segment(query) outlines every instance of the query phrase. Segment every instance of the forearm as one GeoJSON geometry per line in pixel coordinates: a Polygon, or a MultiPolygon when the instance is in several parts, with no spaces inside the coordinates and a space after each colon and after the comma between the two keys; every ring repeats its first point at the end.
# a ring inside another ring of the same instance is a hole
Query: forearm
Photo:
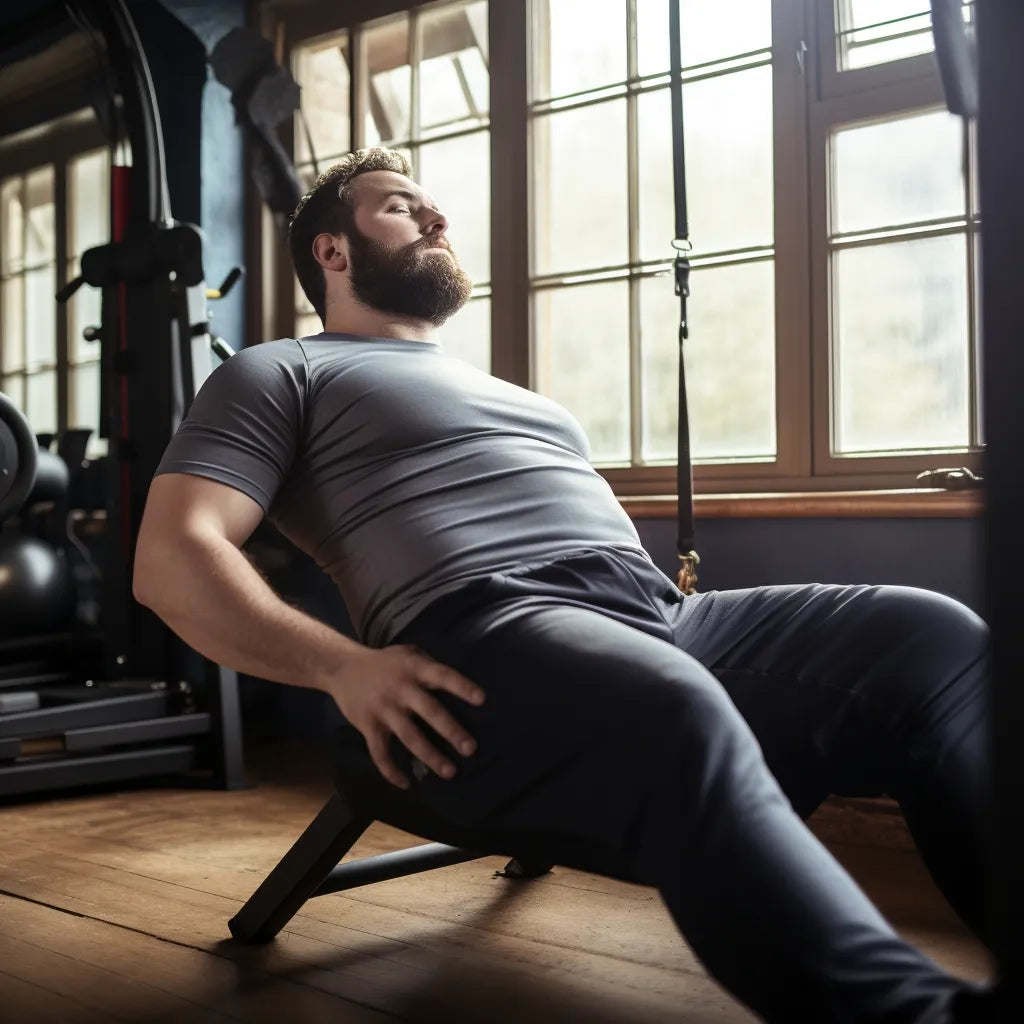
{"type": "Polygon", "coordinates": [[[353,655],[365,649],[362,645],[280,600],[238,548],[224,538],[178,538],[154,551],[140,552],[136,573],[136,598],[153,610],[185,642],[211,660],[244,673],[285,684],[323,689],[353,655]]]}

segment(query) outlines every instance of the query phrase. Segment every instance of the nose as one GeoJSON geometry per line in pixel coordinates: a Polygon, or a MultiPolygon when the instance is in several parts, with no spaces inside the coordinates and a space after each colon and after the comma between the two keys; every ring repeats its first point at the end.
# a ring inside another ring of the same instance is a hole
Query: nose
{"type": "Polygon", "coordinates": [[[426,235],[441,235],[445,233],[449,226],[449,220],[438,210],[427,207],[423,207],[424,212],[422,232],[426,235]]]}

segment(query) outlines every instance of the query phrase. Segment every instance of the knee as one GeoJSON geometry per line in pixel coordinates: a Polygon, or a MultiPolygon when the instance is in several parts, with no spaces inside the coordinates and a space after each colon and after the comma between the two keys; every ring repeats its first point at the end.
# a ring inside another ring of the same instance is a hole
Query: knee
{"type": "Polygon", "coordinates": [[[918,656],[932,654],[951,659],[960,665],[984,658],[988,654],[989,631],[986,623],[972,610],[956,599],[934,591],[902,586],[882,586],[873,589],[873,595],[881,613],[895,626],[903,646],[914,649],[918,656]]]}
{"type": "Polygon", "coordinates": [[[939,593],[902,587],[880,587],[878,597],[893,637],[887,651],[879,651],[878,670],[870,675],[881,685],[871,690],[871,696],[890,713],[890,725],[905,744],[911,745],[923,736],[930,744],[938,733],[947,736],[982,729],[988,713],[989,630],[982,619],[963,604],[939,593]]]}

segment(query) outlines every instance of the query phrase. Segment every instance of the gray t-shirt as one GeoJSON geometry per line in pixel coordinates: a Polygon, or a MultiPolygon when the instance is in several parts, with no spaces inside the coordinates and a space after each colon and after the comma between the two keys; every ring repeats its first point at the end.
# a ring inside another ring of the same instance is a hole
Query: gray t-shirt
{"type": "Polygon", "coordinates": [[[361,641],[382,647],[435,598],[482,576],[582,549],[613,548],[644,553],[633,524],[602,477],[588,464],[587,439],[580,425],[555,402],[487,374],[447,354],[436,344],[325,333],[300,340],[282,339],[239,351],[210,375],[166,451],[156,474],[189,473],[230,485],[254,499],[283,534],[318,563],[339,588],[361,641]]]}

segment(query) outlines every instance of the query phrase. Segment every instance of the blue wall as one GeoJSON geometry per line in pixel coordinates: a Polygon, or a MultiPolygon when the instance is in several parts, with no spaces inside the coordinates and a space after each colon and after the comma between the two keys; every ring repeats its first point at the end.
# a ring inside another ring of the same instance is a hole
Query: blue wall
{"type": "MultiPolygon", "coordinates": [[[[247,23],[245,0],[161,0],[135,0],[130,5],[151,68],[163,122],[172,210],[175,219],[199,224],[204,235],[204,267],[208,284],[215,288],[234,265],[243,265],[245,256],[245,188],[247,180],[242,134],[237,128],[228,90],[215,80],[204,56],[230,28],[247,23]]],[[[212,304],[213,330],[238,350],[247,342],[244,283],[240,283],[228,298],[212,304]]]]}
{"type": "MultiPolygon", "coordinates": [[[[730,589],[775,583],[822,582],[837,583],[884,583],[918,586],[948,594],[982,612],[980,571],[981,519],[713,519],[697,521],[697,544],[702,559],[699,589],[730,589]]],[[[637,521],[641,540],[661,569],[674,577],[678,568],[675,522],[664,520],[637,521]]]]}

